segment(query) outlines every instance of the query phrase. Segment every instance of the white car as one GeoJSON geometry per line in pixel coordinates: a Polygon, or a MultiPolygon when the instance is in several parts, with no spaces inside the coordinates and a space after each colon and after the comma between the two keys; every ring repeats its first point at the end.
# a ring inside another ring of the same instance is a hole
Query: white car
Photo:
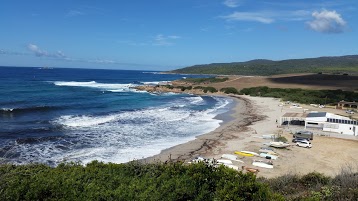
{"type": "Polygon", "coordinates": [[[298,141],[300,142],[296,142],[296,145],[300,147],[311,148],[312,146],[311,142],[307,141],[298,141]]]}
{"type": "Polygon", "coordinates": [[[347,110],[346,113],[349,114],[353,114],[355,113],[351,110],[347,110]]]}

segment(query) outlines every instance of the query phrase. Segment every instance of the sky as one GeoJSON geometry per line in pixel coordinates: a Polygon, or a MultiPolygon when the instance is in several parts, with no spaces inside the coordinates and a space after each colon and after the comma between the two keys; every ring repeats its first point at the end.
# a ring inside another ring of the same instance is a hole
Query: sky
{"type": "Polygon", "coordinates": [[[255,59],[264,59],[277,60],[358,54],[358,0],[338,0],[334,1],[308,0],[297,1],[279,0],[117,0],[61,0],[56,1],[42,0],[0,0],[0,66],[19,66],[81,68],[146,70],[169,70],[199,64],[239,62],[255,59]]]}

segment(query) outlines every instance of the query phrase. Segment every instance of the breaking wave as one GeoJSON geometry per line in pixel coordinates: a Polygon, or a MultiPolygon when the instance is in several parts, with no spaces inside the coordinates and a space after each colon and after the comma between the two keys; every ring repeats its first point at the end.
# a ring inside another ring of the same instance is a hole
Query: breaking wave
{"type": "Polygon", "coordinates": [[[83,163],[87,163],[93,160],[97,160],[107,162],[121,163],[136,159],[140,159],[158,154],[164,149],[195,139],[196,136],[215,130],[219,126],[222,121],[214,118],[217,114],[222,113],[219,110],[230,102],[222,98],[210,98],[216,101],[215,106],[202,110],[194,110],[190,107],[195,107],[199,104],[206,103],[202,97],[184,97],[180,99],[182,103],[181,107],[177,107],[175,102],[163,106],[131,111],[123,111],[116,113],[104,115],[64,115],[57,118],[50,122],[54,128],[61,128],[66,135],[59,137],[29,138],[17,139],[16,144],[11,150],[18,154],[17,159],[15,162],[19,164],[31,162],[39,162],[54,165],[66,161],[79,161],[83,163]]]}
{"type": "Polygon", "coordinates": [[[86,87],[95,88],[108,91],[115,92],[134,92],[137,90],[131,88],[139,85],[131,84],[122,84],[102,83],[98,83],[95,81],[84,82],[70,81],[56,81],[53,83],[57,86],[61,86],[80,87],[86,87]]]}
{"type": "Polygon", "coordinates": [[[16,108],[2,108],[1,107],[0,112],[7,114],[15,114],[24,113],[41,112],[48,111],[50,110],[61,109],[61,107],[53,106],[34,106],[32,107],[26,107],[20,108],[22,107],[16,108]]]}

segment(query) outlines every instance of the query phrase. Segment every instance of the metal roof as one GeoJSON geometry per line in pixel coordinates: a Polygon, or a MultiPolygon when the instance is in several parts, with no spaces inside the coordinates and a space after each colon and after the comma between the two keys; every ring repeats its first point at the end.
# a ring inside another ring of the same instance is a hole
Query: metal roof
{"type": "Polygon", "coordinates": [[[299,118],[303,118],[307,117],[307,113],[286,113],[281,117],[286,117],[295,118],[295,117],[299,118]]]}
{"type": "Polygon", "coordinates": [[[326,117],[326,114],[328,113],[324,112],[316,112],[318,113],[314,112],[312,112],[308,114],[307,117],[326,117]]]}

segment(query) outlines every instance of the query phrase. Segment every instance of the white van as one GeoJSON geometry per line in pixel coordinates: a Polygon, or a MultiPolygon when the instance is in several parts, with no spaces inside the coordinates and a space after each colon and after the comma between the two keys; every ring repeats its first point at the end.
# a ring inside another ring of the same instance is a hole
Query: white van
{"type": "Polygon", "coordinates": [[[308,148],[312,148],[312,146],[311,142],[307,141],[300,141],[295,143],[297,144],[296,145],[300,147],[308,148]]]}

